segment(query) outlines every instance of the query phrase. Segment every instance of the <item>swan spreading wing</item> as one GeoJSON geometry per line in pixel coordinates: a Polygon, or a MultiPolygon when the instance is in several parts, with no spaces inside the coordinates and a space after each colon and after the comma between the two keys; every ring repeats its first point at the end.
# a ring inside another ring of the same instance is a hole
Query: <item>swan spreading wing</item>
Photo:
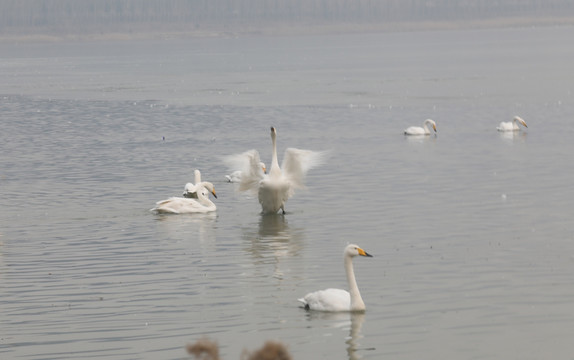
{"type": "Polygon", "coordinates": [[[324,162],[327,153],[308,150],[304,150],[293,148],[288,148],[285,152],[281,168],[285,177],[287,178],[290,183],[292,189],[305,189],[304,180],[307,172],[311,169],[320,165],[324,162]]]}
{"type": "Polygon", "coordinates": [[[231,168],[241,170],[241,179],[239,183],[239,190],[242,191],[251,190],[249,191],[257,192],[260,182],[265,176],[261,163],[259,154],[257,150],[250,150],[243,153],[228,156],[224,158],[224,162],[231,168]]]}

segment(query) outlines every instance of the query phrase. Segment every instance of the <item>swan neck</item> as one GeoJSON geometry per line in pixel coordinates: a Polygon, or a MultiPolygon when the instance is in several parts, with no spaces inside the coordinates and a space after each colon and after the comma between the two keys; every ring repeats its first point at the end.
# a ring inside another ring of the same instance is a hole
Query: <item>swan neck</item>
{"type": "Polygon", "coordinates": [[[430,121],[426,120],[425,121],[423,124],[423,126],[425,133],[430,133],[430,130],[427,125],[429,122],[430,121]]]}
{"type": "Polygon", "coordinates": [[[365,310],[365,306],[359,291],[354,272],[352,261],[352,257],[346,255],[344,259],[344,263],[349,287],[349,291],[351,300],[351,306],[350,311],[361,311],[365,310]]]}
{"type": "Polygon", "coordinates": [[[203,205],[210,208],[213,207],[215,207],[215,204],[210,200],[209,195],[205,195],[203,192],[204,189],[208,189],[206,187],[200,184],[199,183],[200,187],[195,191],[197,191],[198,201],[203,205]]]}
{"type": "Polygon", "coordinates": [[[275,133],[272,133],[271,137],[272,139],[272,162],[270,172],[274,170],[279,168],[278,160],[277,156],[276,137],[275,133]]]}

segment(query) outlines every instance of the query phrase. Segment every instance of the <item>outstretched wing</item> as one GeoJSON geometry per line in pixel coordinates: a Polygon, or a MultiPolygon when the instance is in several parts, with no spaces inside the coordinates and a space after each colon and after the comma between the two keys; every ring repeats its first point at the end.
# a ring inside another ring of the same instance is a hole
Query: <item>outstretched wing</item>
{"type": "Polygon", "coordinates": [[[228,156],[224,158],[224,162],[229,166],[231,170],[241,170],[241,180],[239,184],[239,190],[242,191],[250,190],[256,192],[259,186],[259,182],[264,178],[264,173],[260,163],[261,163],[259,153],[255,150],[250,150],[243,153],[228,156]]]}
{"type": "Polygon", "coordinates": [[[284,176],[289,180],[291,187],[295,189],[299,188],[300,189],[305,188],[304,181],[307,172],[311,169],[320,165],[324,162],[328,152],[321,152],[292,148],[288,148],[285,152],[281,168],[284,176]]]}

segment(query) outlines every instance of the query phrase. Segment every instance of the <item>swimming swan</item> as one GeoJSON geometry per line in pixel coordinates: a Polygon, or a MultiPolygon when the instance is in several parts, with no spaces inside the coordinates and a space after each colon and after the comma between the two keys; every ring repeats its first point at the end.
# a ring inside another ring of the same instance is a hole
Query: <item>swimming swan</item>
{"type": "MultiPolygon", "coordinates": [[[[235,183],[239,183],[241,182],[242,172],[241,170],[236,170],[230,174],[225,176],[228,182],[235,183]]],[[[262,162],[259,163],[259,164],[263,170],[263,171],[266,175],[267,172],[265,164],[262,162]]]]}
{"type": "Polygon", "coordinates": [[[242,176],[239,185],[239,191],[245,191],[250,190],[257,193],[260,204],[261,204],[263,213],[277,213],[280,209],[285,213],[284,203],[293,195],[295,190],[305,188],[304,181],[305,176],[308,170],[321,164],[324,158],[325,153],[291,148],[286,149],[281,167],[279,167],[277,156],[276,140],[277,132],[275,128],[271,126],[272,150],[272,159],[271,168],[266,175],[260,165],[260,160],[259,153],[255,150],[250,150],[244,153],[227,157],[225,161],[233,167],[242,169],[242,176]]]}
{"type": "Polygon", "coordinates": [[[216,210],[216,206],[209,198],[209,192],[211,192],[216,199],[217,197],[213,184],[209,182],[202,182],[195,185],[198,186],[197,193],[198,199],[176,197],[172,197],[168,199],[157,202],[155,207],[150,210],[154,212],[163,214],[168,213],[174,214],[195,213],[204,213],[211,212],[216,210]]]}
{"type": "Polygon", "coordinates": [[[366,310],[366,308],[359,291],[355,277],[352,262],[352,258],[358,255],[369,257],[373,257],[357,245],[351,244],[344,249],[344,264],[350,293],[345,290],[331,288],[324,290],[309,293],[302,298],[297,300],[303,304],[305,309],[310,310],[333,312],[351,311],[352,312],[361,312],[366,310]]]}
{"type": "Polygon", "coordinates": [[[423,124],[423,127],[421,127],[411,126],[404,130],[404,134],[407,135],[430,135],[430,131],[428,127],[427,128],[427,124],[430,124],[435,132],[436,134],[437,130],[436,128],[436,124],[433,120],[429,119],[426,119],[423,124]]]}
{"type": "Polygon", "coordinates": [[[186,198],[193,198],[197,199],[198,197],[197,192],[198,188],[198,184],[201,183],[201,175],[200,171],[198,169],[194,170],[194,178],[195,184],[191,183],[187,183],[184,188],[183,196],[186,198]]]}
{"type": "Polygon", "coordinates": [[[517,123],[519,123],[525,127],[527,128],[527,124],[526,123],[521,117],[517,116],[515,116],[511,122],[501,122],[497,128],[497,130],[502,132],[511,131],[516,131],[520,130],[520,129],[517,123]]]}

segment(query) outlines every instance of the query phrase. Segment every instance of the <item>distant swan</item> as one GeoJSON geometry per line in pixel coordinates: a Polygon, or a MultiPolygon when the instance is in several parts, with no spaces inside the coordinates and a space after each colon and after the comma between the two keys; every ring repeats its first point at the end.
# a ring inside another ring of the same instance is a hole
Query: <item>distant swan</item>
{"type": "Polygon", "coordinates": [[[197,193],[198,185],[201,181],[201,175],[200,171],[197,169],[195,170],[194,171],[194,178],[195,184],[191,183],[187,183],[184,188],[183,196],[186,198],[193,198],[197,199],[198,197],[197,193]]]}
{"type": "Polygon", "coordinates": [[[260,165],[260,160],[259,153],[255,150],[251,150],[244,153],[227,157],[226,162],[236,168],[242,168],[242,175],[239,190],[242,191],[250,190],[258,193],[258,198],[261,205],[263,213],[276,213],[280,210],[285,213],[284,203],[293,195],[295,190],[305,188],[304,179],[307,172],[314,167],[320,165],[324,157],[324,153],[292,148],[288,148],[285,152],[281,169],[279,166],[277,157],[276,140],[277,133],[275,128],[271,126],[272,150],[272,163],[268,174],[264,173],[260,165]]]}
{"type": "MultiPolygon", "coordinates": [[[[228,182],[235,183],[239,183],[241,182],[242,172],[241,170],[236,170],[230,174],[225,176],[228,182]]],[[[259,163],[259,164],[263,170],[264,174],[268,173],[267,172],[265,164],[262,162],[259,163]]]]}
{"type": "Polygon", "coordinates": [[[346,272],[349,291],[331,288],[324,290],[313,292],[308,294],[303,298],[297,300],[304,305],[306,310],[311,310],[333,312],[350,311],[354,312],[365,311],[366,308],[359,291],[355,277],[352,262],[352,258],[358,255],[369,257],[373,257],[357,245],[351,244],[344,249],[344,264],[346,272]]]}
{"type": "Polygon", "coordinates": [[[517,123],[519,123],[525,127],[527,127],[527,125],[525,121],[520,117],[519,116],[515,116],[511,122],[501,122],[497,128],[497,130],[502,132],[511,131],[516,131],[520,130],[520,129],[517,123]]]}
{"type": "Polygon", "coordinates": [[[197,199],[188,198],[172,197],[168,199],[157,202],[155,207],[150,210],[157,213],[185,214],[183,213],[204,213],[211,212],[216,210],[216,206],[209,198],[209,192],[211,192],[216,199],[217,197],[213,184],[209,182],[202,182],[197,185],[197,199]]]}
{"type": "Polygon", "coordinates": [[[411,126],[404,130],[404,134],[407,135],[430,135],[430,131],[428,127],[427,128],[427,124],[430,124],[435,132],[437,132],[436,125],[434,121],[430,119],[426,119],[423,124],[423,127],[411,126]]]}

